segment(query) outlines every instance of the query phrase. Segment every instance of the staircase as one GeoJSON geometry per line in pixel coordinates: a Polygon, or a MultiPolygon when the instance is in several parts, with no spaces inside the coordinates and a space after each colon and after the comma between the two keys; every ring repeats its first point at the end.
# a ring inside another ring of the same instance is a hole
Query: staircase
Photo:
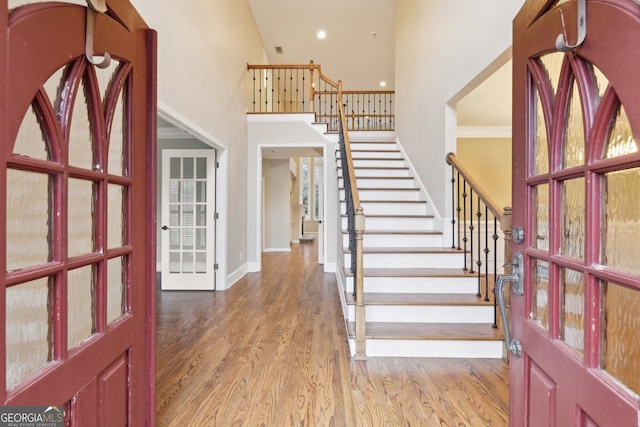
{"type": "MultiPolygon", "coordinates": [[[[359,196],[366,218],[364,238],[364,296],[366,315],[366,354],[370,357],[429,357],[502,358],[502,334],[492,327],[494,320],[493,301],[486,302],[476,296],[478,275],[463,271],[465,253],[460,250],[450,248],[443,242],[443,234],[436,229],[433,212],[393,137],[377,138],[374,143],[352,131],[350,135],[352,153],[359,196]]],[[[350,346],[353,354],[355,347],[355,302],[353,296],[353,276],[347,267],[338,272],[338,279],[343,293],[350,346]]],[[[342,171],[339,166],[338,171],[340,189],[344,256],[342,266],[351,266],[345,207],[342,171]]]]}

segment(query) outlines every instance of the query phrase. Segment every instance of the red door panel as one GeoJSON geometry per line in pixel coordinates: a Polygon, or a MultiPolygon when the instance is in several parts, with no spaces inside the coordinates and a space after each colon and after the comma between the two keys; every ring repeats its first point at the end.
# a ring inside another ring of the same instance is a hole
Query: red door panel
{"type": "Polygon", "coordinates": [[[528,395],[529,395],[529,424],[535,426],[551,426],[555,425],[556,391],[556,384],[541,368],[534,364],[530,367],[530,379],[528,395]]]}
{"type": "Polygon", "coordinates": [[[513,224],[524,228],[525,242],[513,245],[513,252],[524,255],[524,296],[511,295],[512,333],[522,344],[522,357],[511,356],[511,383],[510,424],[539,426],[637,426],[640,418],[640,333],[640,268],[637,259],[640,248],[640,210],[637,205],[637,193],[640,186],[640,107],[639,56],[635,47],[640,45],[640,5],[633,1],[615,0],[589,0],[585,1],[587,34],[583,44],[567,53],[556,50],[556,39],[561,33],[570,44],[576,41],[579,1],[531,1],[527,1],[514,22],[513,207],[513,224]]]}
{"type": "Polygon", "coordinates": [[[4,257],[0,262],[5,267],[0,278],[0,308],[4,313],[1,330],[2,356],[0,372],[6,386],[0,388],[3,405],[64,405],[68,426],[154,425],[154,379],[155,199],[155,33],[150,30],[127,1],[115,0],[108,2],[109,12],[96,18],[94,51],[98,56],[108,51],[114,60],[105,70],[90,64],[84,56],[87,8],[61,3],[43,3],[24,6],[5,13],[6,37],[1,39],[8,66],[0,72],[7,89],[7,109],[2,117],[3,145],[0,154],[0,177],[6,185],[0,193],[0,243],[4,257]]]}

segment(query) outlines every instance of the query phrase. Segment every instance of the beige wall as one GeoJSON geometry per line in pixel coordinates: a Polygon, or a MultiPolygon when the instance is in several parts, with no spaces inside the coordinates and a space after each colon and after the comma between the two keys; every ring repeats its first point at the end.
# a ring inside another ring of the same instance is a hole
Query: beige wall
{"type": "Polygon", "coordinates": [[[512,170],[511,151],[511,138],[459,138],[457,142],[457,158],[484,190],[487,191],[500,208],[511,206],[512,170]]]}
{"type": "Polygon", "coordinates": [[[159,109],[177,117],[202,133],[202,140],[214,141],[222,163],[226,163],[226,200],[218,200],[219,207],[227,210],[220,213],[227,234],[226,263],[228,275],[241,276],[247,261],[247,170],[246,63],[261,63],[264,56],[264,47],[247,0],[195,0],[185,1],[163,0],[131,0],[134,6],[150,26],[158,32],[158,99],[159,109]]]}
{"type": "Polygon", "coordinates": [[[265,252],[273,252],[286,251],[290,250],[290,215],[291,209],[289,188],[290,176],[289,159],[266,159],[262,158],[262,174],[264,185],[264,193],[263,197],[264,209],[264,240],[263,244],[265,252]]]}

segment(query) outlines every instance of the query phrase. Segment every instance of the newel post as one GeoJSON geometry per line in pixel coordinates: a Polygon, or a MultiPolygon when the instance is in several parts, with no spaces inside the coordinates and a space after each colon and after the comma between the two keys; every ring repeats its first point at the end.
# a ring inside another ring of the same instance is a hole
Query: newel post
{"type": "Polygon", "coordinates": [[[365,218],[362,206],[356,207],[355,220],[356,250],[356,284],[355,320],[356,332],[356,349],[355,360],[366,360],[366,320],[364,300],[363,271],[363,235],[365,228],[365,218]]]}
{"type": "Polygon", "coordinates": [[[315,85],[314,80],[314,70],[315,66],[313,61],[311,60],[309,64],[310,76],[310,87],[309,91],[310,95],[310,100],[309,104],[310,112],[314,112],[315,85]]]}

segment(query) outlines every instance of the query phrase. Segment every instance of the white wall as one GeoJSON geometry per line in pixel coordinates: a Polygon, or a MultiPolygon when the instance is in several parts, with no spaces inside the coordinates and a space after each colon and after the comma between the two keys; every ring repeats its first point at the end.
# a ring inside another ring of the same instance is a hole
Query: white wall
{"type": "Polygon", "coordinates": [[[197,132],[197,138],[217,147],[221,166],[220,183],[226,186],[221,193],[226,196],[218,202],[222,224],[228,237],[226,251],[226,269],[229,273],[227,279],[231,284],[246,272],[247,210],[246,202],[247,184],[247,174],[246,63],[261,63],[264,55],[263,45],[247,0],[195,0],[185,1],[163,0],[131,0],[134,6],[149,25],[158,32],[158,106],[164,117],[197,132]]]}
{"type": "Polygon", "coordinates": [[[471,89],[467,85],[509,49],[512,43],[512,21],[524,2],[523,0],[452,0],[444,1],[396,0],[396,133],[432,199],[439,216],[450,216],[450,204],[446,200],[449,183],[450,167],[446,165],[445,155],[456,148],[456,120],[453,105],[471,89]]]}

